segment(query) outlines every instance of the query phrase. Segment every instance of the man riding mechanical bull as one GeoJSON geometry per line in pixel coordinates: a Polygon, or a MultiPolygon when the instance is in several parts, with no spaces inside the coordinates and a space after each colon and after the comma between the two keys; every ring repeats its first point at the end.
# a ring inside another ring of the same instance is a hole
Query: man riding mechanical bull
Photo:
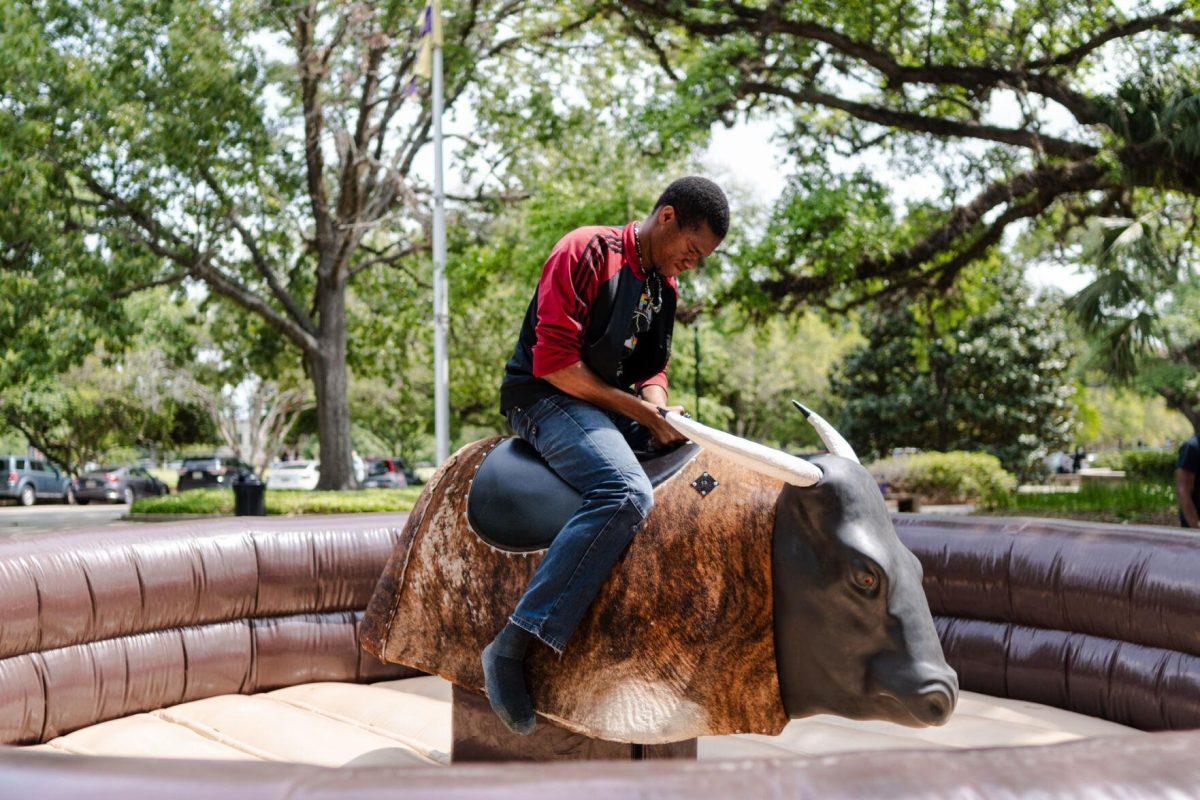
{"type": "Polygon", "coordinates": [[[514,429],[584,501],[554,539],[503,629],[482,652],[482,664],[488,698],[494,711],[509,729],[525,735],[533,731],[536,717],[524,674],[527,650],[534,637],[560,655],[603,584],[655,503],[652,485],[634,452],[675,444],[685,438],[660,411],[683,412],[682,406],[667,407],[667,369],[677,298],[677,277],[695,268],[721,243],[730,225],[727,199],[715,182],[699,177],[684,177],[669,184],[647,218],[620,226],[588,226],[571,231],[556,244],[546,261],[511,358],[507,362],[500,392],[501,411],[514,429]]]}

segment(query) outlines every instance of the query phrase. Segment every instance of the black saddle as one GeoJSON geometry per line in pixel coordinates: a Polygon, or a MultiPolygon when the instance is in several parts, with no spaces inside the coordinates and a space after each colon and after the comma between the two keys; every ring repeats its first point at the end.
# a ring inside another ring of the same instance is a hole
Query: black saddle
{"type": "MultiPolygon", "coordinates": [[[[583,502],[581,495],[553,471],[532,446],[517,436],[502,440],[484,459],[472,482],[468,499],[468,520],[473,530],[490,545],[507,551],[526,552],[546,548],[583,502]]],[[[668,449],[636,454],[652,485],[656,487],[694,458],[700,448],[691,442],[686,442],[668,449]]]]}

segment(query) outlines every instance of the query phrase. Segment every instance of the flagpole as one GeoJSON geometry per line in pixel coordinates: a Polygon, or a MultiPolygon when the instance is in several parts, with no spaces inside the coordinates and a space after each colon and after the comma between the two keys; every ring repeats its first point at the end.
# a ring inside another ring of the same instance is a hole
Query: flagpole
{"type": "MultiPolygon", "coordinates": [[[[436,461],[439,466],[449,457],[449,424],[447,338],[448,316],[447,288],[445,275],[446,253],[443,169],[443,141],[442,126],[443,104],[443,57],[440,36],[432,36],[432,101],[434,165],[433,264],[434,325],[434,378],[436,461]]],[[[433,3],[434,14],[440,14],[439,3],[433,3]]],[[[433,23],[440,34],[440,18],[433,23]]]]}

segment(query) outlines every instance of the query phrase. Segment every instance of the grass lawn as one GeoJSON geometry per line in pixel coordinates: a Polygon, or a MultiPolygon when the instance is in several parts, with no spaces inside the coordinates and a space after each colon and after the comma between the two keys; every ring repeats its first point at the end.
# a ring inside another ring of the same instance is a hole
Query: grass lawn
{"type": "MultiPolygon", "coordinates": [[[[269,515],[283,515],[402,511],[410,511],[423,487],[417,486],[398,489],[375,489],[339,491],[271,490],[266,491],[266,510],[269,515]]],[[[131,513],[176,514],[234,514],[234,497],[232,489],[198,489],[156,498],[139,499],[132,506],[131,513]]]]}
{"type": "Polygon", "coordinates": [[[1041,516],[1112,522],[1126,522],[1178,526],[1178,516],[1174,487],[1160,483],[1137,481],[1130,481],[1118,484],[1084,484],[1078,492],[1060,492],[1041,494],[1009,493],[983,513],[1025,516],[1041,516]]]}

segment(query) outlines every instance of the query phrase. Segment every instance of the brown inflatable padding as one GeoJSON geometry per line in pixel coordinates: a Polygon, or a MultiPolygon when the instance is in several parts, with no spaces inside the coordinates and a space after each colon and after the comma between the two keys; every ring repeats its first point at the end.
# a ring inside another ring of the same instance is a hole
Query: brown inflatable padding
{"type": "MultiPolygon", "coordinates": [[[[33,741],[89,717],[180,701],[320,679],[371,680],[401,674],[363,654],[343,651],[374,583],[391,551],[405,515],[227,520],[89,531],[0,543],[0,648],[0,721],[6,741],[33,741]]],[[[1165,726],[1198,724],[1195,640],[1200,617],[1194,568],[1200,541],[1171,530],[1024,520],[900,516],[897,530],[924,562],[927,588],[947,653],[967,688],[996,695],[1035,700],[1148,727],[1157,710],[1165,726]],[[1106,614],[1089,612],[1089,601],[1106,606],[1106,614]]],[[[290,764],[194,762],[59,755],[0,747],[0,798],[79,798],[311,798],[377,797],[398,792],[413,798],[661,797],[700,800],[719,797],[910,798],[957,796],[1130,799],[1200,796],[1200,731],[1090,740],[1049,747],[920,752],[886,751],[787,761],[588,763],[422,768],[325,768],[290,764]]]]}
{"type": "Polygon", "coordinates": [[[1200,536],[1162,527],[1117,526],[1053,520],[898,515],[897,529],[905,543],[921,558],[926,570],[925,589],[934,615],[982,619],[1039,628],[1077,632],[1200,656],[1200,626],[1195,623],[1200,600],[1200,536]]]}
{"type": "Polygon", "coordinates": [[[685,762],[681,761],[520,763],[441,767],[329,767],[261,762],[215,762],[63,755],[0,749],[0,798],[52,800],[138,800],[145,797],[178,800],[337,800],[400,797],[410,800],[535,800],[542,798],[697,800],[764,797],[821,800],[972,798],[1037,798],[1041,800],[1144,800],[1200,796],[1200,732],[1089,739],[1053,746],[924,751],[890,750],[802,759],[685,762]]]}
{"type": "Polygon", "coordinates": [[[83,531],[0,542],[0,743],[35,743],[95,723],[172,704],[228,693],[248,693],[319,680],[368,681],[417,674],[413,671],[382,663],[358,647],[357,635],[364,607],[407,517],[406,513],[331,517],[232,519],[185,523],[118,526],[99,532],[83,531]]]}
{"type": "Polygon", "coordinates": [[[357,629],[363,612],[334,612],[225,622],[132,635],[0,660],[0,741],[9,744],[34,744],[98,722],[186,702],[224,694],[257,692],[317,681],[361,682],[419,674],[413,670],[383,664],[358,648],[357,629]]]}
{"type": "Polygon", "coordinates": [[[940,617],[935,619],[949,664],[958,672],[961,686],[967,690],[1050,705],[1147,730],[1200,728],[1200,658],[1188,654],[1073,633],[991,622],[940,617]]]}
{"type": "Polygon", "coordinates": [[[900,538],[920,557],[925,571],[924,585],[948,662],[958,671],[962,689],[1042,703],[1148,730],[1200,728],[1200,579],[1200,537],[1168,528],[1108,525],[1054,520],[897,515],[900,538]]]}
{"type": "Polygon", "coordinates": [[[364,608],[408,515],[376,514],[340,517],[284,518],[229,518],[210,521],[119,526],[99,532],[82,531],[0,542],[0,658],[143,632],[209,622],[311,611],[358,610],[364,608]]]}

